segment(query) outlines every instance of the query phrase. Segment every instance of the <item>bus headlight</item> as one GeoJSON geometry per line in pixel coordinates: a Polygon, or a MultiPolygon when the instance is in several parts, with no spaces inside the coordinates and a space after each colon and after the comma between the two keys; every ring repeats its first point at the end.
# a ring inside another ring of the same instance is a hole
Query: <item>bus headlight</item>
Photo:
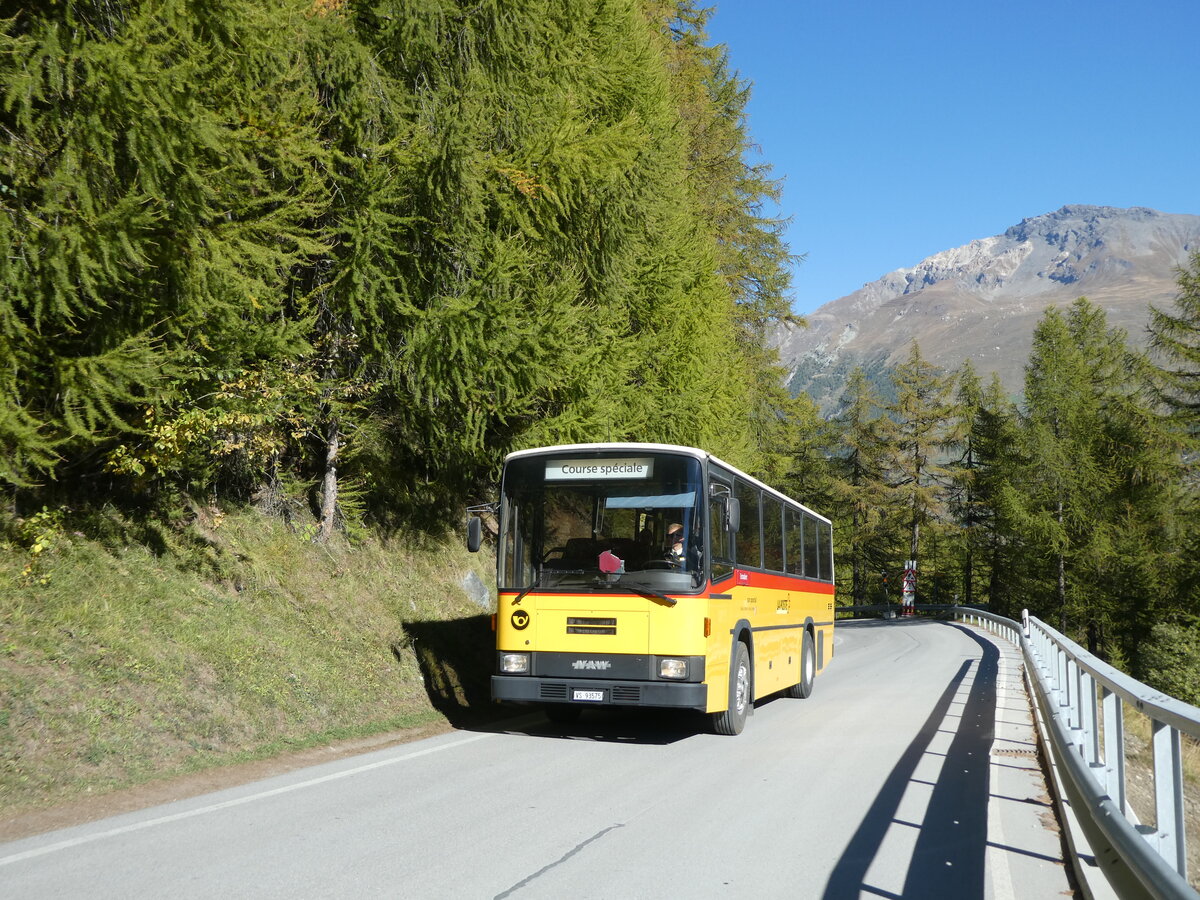
{"type": "Polygon", "coordinates": [[[500,671],[504,673],[517,674],[526,674],[529,670],[530,657],[528,653],[500,653],[500,671]]]}
{"type": "Polygon", "coordinates": [[[664,678],[679,679],[685,679],[688,675],[688,662],[684,659],[664,658],[660,660],[660,677],[664,678]]]}

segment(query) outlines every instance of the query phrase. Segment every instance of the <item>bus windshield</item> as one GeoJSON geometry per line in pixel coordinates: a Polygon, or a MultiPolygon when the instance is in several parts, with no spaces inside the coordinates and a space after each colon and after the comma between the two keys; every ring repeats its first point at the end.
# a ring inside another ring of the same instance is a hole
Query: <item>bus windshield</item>
{"type": "Polygon", "coordinates": [[[699,459],[668,453],[602,454],[594,452],[584,455],[535,456],[510,460],[504,476],[500,576],[503,588],[552,588],[563,586],[609,589],[623,585],[661,590],[694,590],[703,584],[701,509],[705,500],[699,459]]]}

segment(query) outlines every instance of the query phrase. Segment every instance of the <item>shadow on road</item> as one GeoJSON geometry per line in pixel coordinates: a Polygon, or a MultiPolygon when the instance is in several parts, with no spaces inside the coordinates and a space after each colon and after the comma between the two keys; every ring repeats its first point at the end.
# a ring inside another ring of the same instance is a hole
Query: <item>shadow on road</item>
{"type": "Polygon", "coordinates": [[[512,713],[495,706],[490,700],[490,677],[495,657],[495,639],[488,614],[453,620],[408,622],[403,625],[405,640],[392,646],[392,653],[401,660],[406,649],[411,648],[417,660],[431,704],[456,728],[469,728],[511,717],[512,713]]]}
{"type": "Polygon", "coordinates": [[[539,711],[531,711],[530,715],[509,723],[502,730],[534,737],[615,743],[667,745],[707,731],[707,722],[703,714],[692,711],[625,707],[599,707],[584,711],[577,722],[569,724],[552,723],[539,711]]]}
{"type": "Polygon", "coordinates": [[[999,656],[999,649],[970,629],[951,624],[979,643],[982,653],[975,676],[962,707],[952,739],[919,829],[902,891],[899,895],[867,885],[865,877],[890,828],[896,823],[897,811],[917,768],[936,733],[955,727],[951,709],[976,660],[965,660],[950,681],[920,731],[896,763],[864,819],[849,842],[830,876],[823,897],[828,900],[869,895],[910,898],[964,898],[985,896],[985,863],[989,785],[989,752],[993,739],[999,656]]]}
{"type": "Polygon", "coordinates": [[[490,682],[495,656],[495,639],[488,615],[446,621],[409,622],[403,625],[405,640],[393,646],[392,653],[400,659],[410,647],[416,657],[431,704],[456,728],[474,731],[522,733],[537,737],[622,743],[667,744],[705,730],[708,724],[702,714],[686,711],[606,707],[585,710],[577,722],[570,724],[551,724],[537,707],[495,704],[491,701],[490,682]]]}

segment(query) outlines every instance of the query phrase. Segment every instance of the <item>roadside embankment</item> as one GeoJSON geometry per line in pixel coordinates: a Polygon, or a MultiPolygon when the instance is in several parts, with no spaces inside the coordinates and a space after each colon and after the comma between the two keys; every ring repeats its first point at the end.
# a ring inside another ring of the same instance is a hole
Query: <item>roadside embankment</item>
{"type": "Polygon", "coordinates": [[[487,601],[494,578],[489,554],[469,555],[458,538],[414,535],[317,546],[279,521],[248,510],[225,515],[213,509],[198,512],[193,523],[158,543],[97,540],[50,528],[42,547],[0,545],[0,820],[174,776],[196,773],[400,730],[421,732],[487,714],[486,675],[492,661],[487,601]]]}

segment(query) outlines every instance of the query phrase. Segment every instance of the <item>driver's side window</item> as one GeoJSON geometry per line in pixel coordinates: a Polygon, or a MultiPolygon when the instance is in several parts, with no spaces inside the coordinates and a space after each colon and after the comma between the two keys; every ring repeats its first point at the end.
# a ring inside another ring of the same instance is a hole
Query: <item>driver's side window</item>
{"type": "Polygon", "coordinates": [[[732,494],[731,485],[715,478],[711,481],[708,513],[709,543],[711,550],[711,577],[714,583],[732,574],[733,568],[733,554],[731,537],[726,525],[726,505],[732,494]]]}

